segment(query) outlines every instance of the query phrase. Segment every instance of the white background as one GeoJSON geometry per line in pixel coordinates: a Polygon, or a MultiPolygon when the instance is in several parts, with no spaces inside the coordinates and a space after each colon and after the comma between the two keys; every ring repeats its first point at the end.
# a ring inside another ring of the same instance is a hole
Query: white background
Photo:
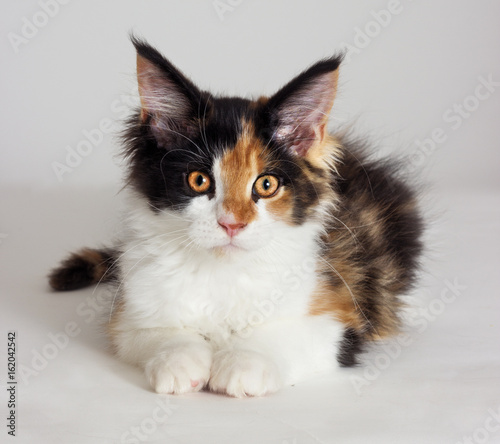
{"type": "MultiPolygon", "coordinates": [[[[459,442],[469,436],[472,442],[500,442],[500,423],[491,412],[500,415],[499,238],[500,85],[491,85],[492,92],[480,87],[482,77],[500,84],[500,1],[287,1],[243,0],[218,13],[213,1],[73,1],[60,6],[48,18],[37,1],[3,2],[0,8],[1,96],[0,229],[1,331],[18,330],[18,363],[33,370],[35,355],[50,351],[51,336],[75,322],[81,331],[18,387],[17,442],[120,442],[133,427],[152,423],[152,432],[142,436],[147,442],[216,443],[459,442]],[[159,398],[149,390],[140,372],[121,364],[108,354],[96,324],[78,311],[80,304],[92,299],[93,289],[65,295],[49,292],[44,275],[66,252],[84,245],[106,243],[119,218],[121,175],[117,131],[107,135],[58,178],[53,165],[67,163],[67,152],[85,141],[84,131],[95,132],[103,118],[119,123],[124,117],[123,106],[135,103],[135,55],[127,34],[132,30],[156,46],[200,86],[213,92],[251,96],[270,94],[311,63],[351,45],[347,60],[341,69],[340,90],[330,121],[333,130],[353,124],[356,134],[370,136],[380,153],[403,157],[425,184],[424,204],[430,224],[423,281],[411,300],[426,312],[416,310],[417,324],[408,327],[411,340],[395,358],[379,347],[367,354],[364,366],[304,383],[264,399],[235,400],[204,393],[170,400],[175,409],[166,421],[151,420],[159,398]],[[452,301],[442,302],[449,282],[457,282],[463,287],[452,301]],[[466,107],[467,117],[458,118],[457,106],[466,107]],[[396,13],[379,12],[396,3],[396,13]],[[427,140],[437,133],[439,141],[431,143],[427,140]]],[[[5,362],[6,339],[0,339],[1,363],[5,362]]],[[[7,402],[3,394],[0,399],[3,419],[7,402]]],[[[1,443],[8,429],[0,423],[1,443]]],[[[6,370],[0,370],[0,381],[4,388],[6,370]]]]}

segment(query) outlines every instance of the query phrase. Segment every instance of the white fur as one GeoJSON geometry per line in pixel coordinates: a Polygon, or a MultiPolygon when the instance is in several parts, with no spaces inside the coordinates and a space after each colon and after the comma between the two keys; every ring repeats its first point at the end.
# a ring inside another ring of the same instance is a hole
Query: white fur
{"type": "Polygon", "coordinates": [[[119,316],[114,341],[120,357],[143,368],[156,391],[164,393],[182,393],[199,390],[208,384],[212,390],[235,396],[262,395],[277,390],[284,384],[292,384],[315,373],[333,369],[336,365],[335,354],[344,328],[339,323],[325,316],[308,316],[310,297],[317,283],[315,268],[318,247],[315,240],[322,228],[317,222],[292,227],[266,211],[265,198],[258,201],[258,218],[231,240],[217,222],[222,213],[224,193],[217,163],[214,169],[217,193],[211,200],[206,196],[196,197],[183,212],[163,210],[155,214],[142,197],[131,194],[127,224],[127,238],[120,261],[121,279],[118,290],[123,297],[124,310],[119,316]]]}

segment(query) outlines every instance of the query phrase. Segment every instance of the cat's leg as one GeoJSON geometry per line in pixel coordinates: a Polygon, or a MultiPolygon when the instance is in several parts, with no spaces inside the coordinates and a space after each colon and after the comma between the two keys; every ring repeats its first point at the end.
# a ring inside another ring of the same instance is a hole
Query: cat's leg
{"type": "Polygon", "coordinates": [[[276,391],[284,385],[290,385],[321,372],[333,371],[337,367],[336,356],[344,329],[341,324],[325,316],[310,316],[297,319],[277,320],[264,323],[233,336],[231,344],[222,348],[214,354],[209,385],[211,390],[237,397],[250,396],[260,396],[276,391]]]}
{"type": "Polygon", "coordinates": [[[156,392],[168,394],[178,394],[199,391],[206,385],[209,379],[212,360],[212,349],[209,343],[201,336],[192,331],[175,329],[157,328],[121,331],[113,339],[118,356],[125,361],[143,368],[151,385],[156,392]]]}

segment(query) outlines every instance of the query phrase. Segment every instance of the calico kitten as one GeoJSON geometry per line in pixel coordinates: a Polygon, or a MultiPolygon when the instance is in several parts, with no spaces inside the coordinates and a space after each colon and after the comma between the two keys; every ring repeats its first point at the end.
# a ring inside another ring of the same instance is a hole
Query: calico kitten
{"type": "Polygon", "coordinates": [[[421,246],[422,223],[414,194],[387,163],[370,162],[358,145],[327,133],[327,122],[336,92],[341,56],[322,60],[300,74],[273,95],[255,100],[215,96],[199,89],[155,49],[143,41],[132,38],[137,52],[137,70],[141,107],[130,119],[125,136],[125,155],[128,160],[129,206],[126,236],[112,249],[85,249],[72,255],[50,274],[50,285],[57,290],[72,290],[102,281],[113,282],[115,296],[110,308],[109,335],[116,354],[125,361],[142,367],[156,392],[178,394],[206,389],[238,397],[263,395],[335,367],[353,365],[365,342],[395,334],[399,326],[400,296],[413,284],[421,246]]]}

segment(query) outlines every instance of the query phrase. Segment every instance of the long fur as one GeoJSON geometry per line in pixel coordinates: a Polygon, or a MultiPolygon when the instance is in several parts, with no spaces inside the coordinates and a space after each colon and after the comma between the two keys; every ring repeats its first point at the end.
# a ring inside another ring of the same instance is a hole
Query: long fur
{"type": "Polygon", "coordinates": [[[134,38],[138,56],[138,77],[141,106],[131,117],[124,138],[124,154],[128,161],[128,213],[126,234],[112,250],[85,250],[72,256],[50,275],[50,284],[57,290],[75,289],[103,280],[115,282],[107,332],[118,357],[142,368],[154,389],[162,393],[184,393],[206,388],[233,396],[259,396],[341,365],[352,366],[366,343],[398,332],[401,297],[414,283],[421,247],[420,237],[423,227],[415,195],[390,162],[371,162],[363,145],[326,132],[327,118],[335,97],[341,56],[323,60],[299,75],[272,96],[252,100],[214,96],[199,89],[149,44],[134,38]],[[258,194],[255,182],[271,175],[276,188],[270,196],[258,194]],[[194,189],[186,177],[201,171],[208,182],[202,193],[194,189]]]}

